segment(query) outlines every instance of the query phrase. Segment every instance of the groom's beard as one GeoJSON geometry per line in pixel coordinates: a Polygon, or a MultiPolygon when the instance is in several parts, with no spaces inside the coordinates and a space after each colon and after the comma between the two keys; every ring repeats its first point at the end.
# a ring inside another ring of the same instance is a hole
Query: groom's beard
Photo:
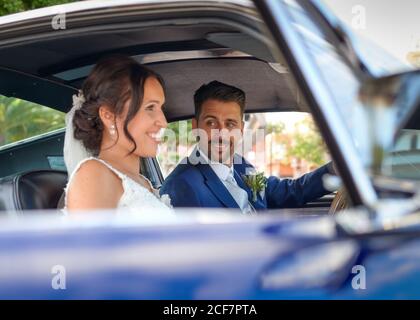
{"type": "Polygon", "coordinates": [[[229,131],[225,129],[219,130],[214,130],[209,134],[205,131],[203,129],[199,129],[198,144],[201,151],[213,162],[222,163],[229,166],[233,164],[233,159],[237,149],[241,151],[243,135],[242,134],[242,130],[236,129],[229,131]]]}
{"type": "Polygon", "coordinates": [[[207,155],[210,160],[216,162],[222,163],[227,165],[231,165],[232,161],[231,162],[234,152],[234,147],[235,149],[233,138],[232,140],[228,140],[221,138],[217,139],[213,139],[208,142],[207,151],[207,155]]]}

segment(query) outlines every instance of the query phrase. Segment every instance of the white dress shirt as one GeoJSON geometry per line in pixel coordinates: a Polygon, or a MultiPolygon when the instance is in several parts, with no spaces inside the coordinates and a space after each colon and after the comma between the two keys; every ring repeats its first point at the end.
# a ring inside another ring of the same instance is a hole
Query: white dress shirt
{"type": "Polygon", "coordinates": [[[250,214],[256,210],[250,204],[248,200],[248,193],[238,185],[234,177],[234,170],[232,164],[230,167],[222,163],[212,161],[198,148],[197,150],[199,151],[201,156],[209,165],[227,189],[242,211],[243,213],[250,214]]]}

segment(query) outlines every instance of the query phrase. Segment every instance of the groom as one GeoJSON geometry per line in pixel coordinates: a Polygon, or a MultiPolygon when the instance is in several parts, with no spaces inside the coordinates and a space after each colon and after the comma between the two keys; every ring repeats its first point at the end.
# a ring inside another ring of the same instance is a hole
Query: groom
{"type": "Polygon", "coordinates": [[[166,179],[160,190],[160,194],[169,194],[173,207],[182,207],[239,208],[244,213],[249,213],[270,208],[284,208],[299,207],[330,192],[323,187],[322,176],[327,173],[332,173],[331,164],[326,165],[297,179],[281,179],[272,176],[251,189],[246,177],[254,167],[242,157],[234,153],[234,147],[242,136],[244,127],[243,116],[245,105],[245,93],[237,88],[217,81],[213,81],[200,87],[194,95],[195,111],[195,117],[192,121],[192,129],[199,129],[199,143],[190,156],[182,161],[166,179]]]}

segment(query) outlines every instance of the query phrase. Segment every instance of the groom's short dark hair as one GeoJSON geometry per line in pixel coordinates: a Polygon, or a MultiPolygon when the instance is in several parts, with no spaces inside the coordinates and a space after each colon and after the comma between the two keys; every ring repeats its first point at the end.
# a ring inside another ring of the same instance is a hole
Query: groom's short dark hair
{"type": "Polygon", "coordinates": [[[240,106],[241,112],[241,116],[243,115],[245,107],[246,96],[244,91],[236,87],[217,81],[211,81],[210,83],[202,85],[194,94],[195,117],[198,121],[200,115],[202,106],[204,102],[211,99],[218,100],[225,102],[236,102],[240,106]]]}

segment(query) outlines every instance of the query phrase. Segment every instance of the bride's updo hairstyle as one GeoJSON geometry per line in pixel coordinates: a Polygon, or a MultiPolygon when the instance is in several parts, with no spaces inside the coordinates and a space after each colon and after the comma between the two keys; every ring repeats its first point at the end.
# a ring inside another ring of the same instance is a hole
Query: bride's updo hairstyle
{"type": "Polygon", "coordinates": [[[133,138],[128,131],[127,127],[129,122],[136,114],[141,106],[144,94],[144,85],[147,78],[152,77],[157,79],[164,90],[164,83],[162,78],[158,74],[142,65],[130,57],[122,55],[115,55],[103,59],[98,62],[84,82],[81,90],[84,98],[84,102],[79,109],[75,111],[73,120],[74,134],[74,138],[81,140],[85,148],[97,156],[99,153],[102,141],[104,127],[99,115],[99,107],[105,105],[117,116],[123,113],[126,102],[131,98],[126,118],[124,122],[124,133],[127,137],[134,145],[133,153],[137,146],[133,138]]]}

